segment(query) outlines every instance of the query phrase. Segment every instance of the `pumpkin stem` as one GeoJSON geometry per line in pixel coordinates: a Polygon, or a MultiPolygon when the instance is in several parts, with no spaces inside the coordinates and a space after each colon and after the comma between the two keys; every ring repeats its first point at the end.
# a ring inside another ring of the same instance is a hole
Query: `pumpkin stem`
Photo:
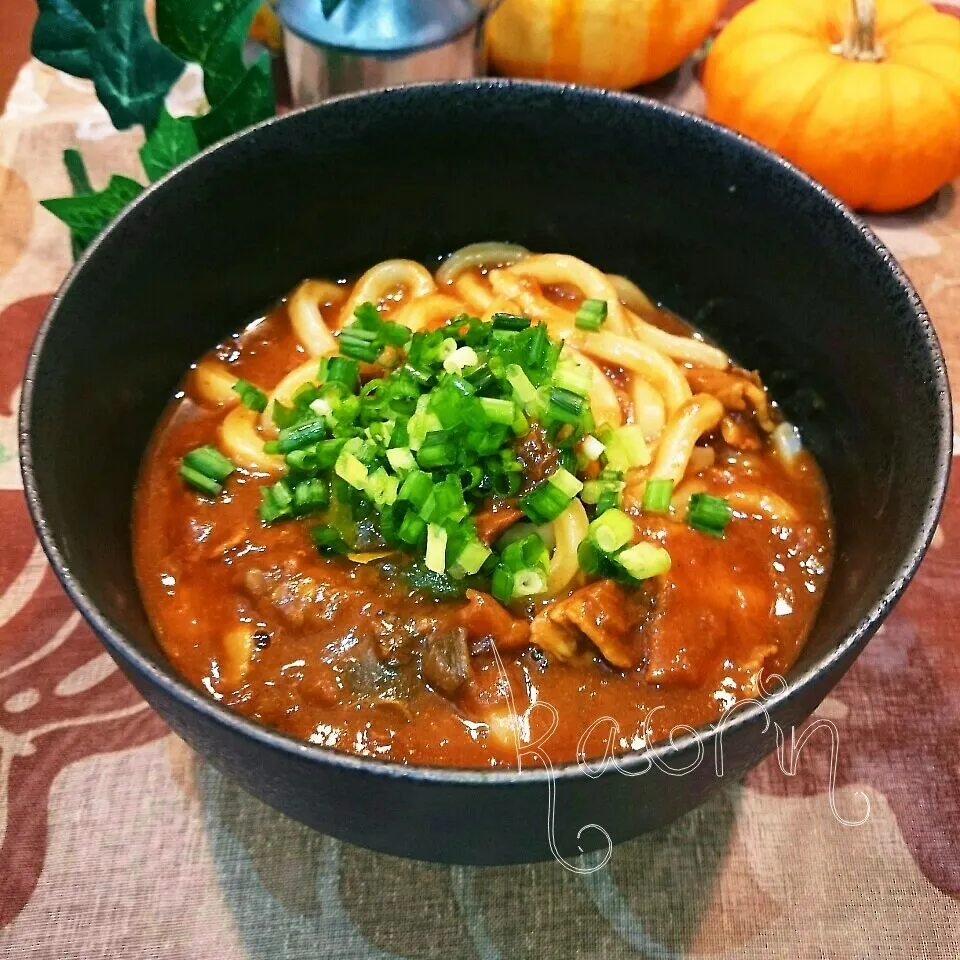
{"type": "Polygon", "coordinates": [[[853,60],[871,62],[880,61],[885,55],[885,51],[876,38],[876,0],[852,0],[853,14],[852,24],[846,39],[830,47],[832,52],[853,60]]]}

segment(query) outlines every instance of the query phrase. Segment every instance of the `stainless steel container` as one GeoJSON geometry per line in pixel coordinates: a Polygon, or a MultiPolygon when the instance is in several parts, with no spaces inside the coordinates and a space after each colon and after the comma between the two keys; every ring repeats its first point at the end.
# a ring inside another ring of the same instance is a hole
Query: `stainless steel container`
{"type": "Polygon", "coordinates": [[[328,17],[324,12],[322,0],[280,0],[279,11],[285,30],[285,45],[294,106],[314,103],[334,95],[369,88],[427,80],[468,78],[485,72],[483,24],[500,0],[342,0],[328,17]]]}

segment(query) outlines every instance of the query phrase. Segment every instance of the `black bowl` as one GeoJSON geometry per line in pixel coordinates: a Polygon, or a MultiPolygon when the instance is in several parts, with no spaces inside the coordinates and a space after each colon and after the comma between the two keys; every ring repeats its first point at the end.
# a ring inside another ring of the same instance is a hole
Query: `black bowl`
{"type": "Polygon", "coordinates": [[[144,697],[185,741],[264,801],[326,833],[385,852],[440,861],[493,864],[547,858],[552,834],[562,855],[605,845],[598,823],[616,843],[664,824],[698,804],[722,783],[713,758],[720,733],[713,727],[622,759],[619,767],[592,778],[574,764],[549,771],[529,756],[522,771],[468,771],[393,765],[301,743],[231,713],[185,683],[171,668],[148,626],[131,565],[131,495],[147,438],[185,369],[197,356],[309,275],[337,276],[389,257],[435,255],[479,239],[508,238],[536,250],[570,252],[631,278],[762,375],[821,463],[830,488],[838,532],[835,571],[809,642],[786,683],[764,702],[735,711],[723,733],[723,776],[736,778],[775,746],[768,716],[787,730],[807,717],[858,655],[912,577],[934,532],[948,476],[952,433],[949,388],[937,339],[917,295],[877,237],[820,187],[759,146],[695,117],[635,97],[552,85],[494,81],[420,86],[344,98],[261,125],[190,162],[137,200],[90,249],[57,295],[34,346],[24,387],[20,438],[26,494],[42,544],[72,599],[144,697]],[[555,789],[555,824],[547,813],[555,789]]]}

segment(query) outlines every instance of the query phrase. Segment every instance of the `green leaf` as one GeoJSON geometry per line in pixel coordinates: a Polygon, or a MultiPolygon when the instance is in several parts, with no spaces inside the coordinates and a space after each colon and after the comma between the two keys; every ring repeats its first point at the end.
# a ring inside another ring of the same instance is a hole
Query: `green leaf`
{"type": "Polygon", "coordinates": [[[41,61],[79,77],[93,80],[99,100],[107,110],[115,127],[120,130],[142,123],[149,131],[154,126],[166,96],[183,71],[185,63],[154,39],[145,16],[142,0],[38,0],[40,15],[33,34],[32,51],[41,61]]]}
{"type": "MultiPolygon", "coordinates": [[[[64,150],[63,159],[71,184],[74,196],[90,194],[94,192],[90,182],[82,155],[75,148],[64,150]]],[[[72,254],[75,260],[82,254],[85,245],[81,238],[73,231],[71,231],[71,240],[72,254]]]]}
{"type": "Polygon", "coordinates": [[[85,248],[124,207],[142,192],[144,186],[129,178],[115,174],[103,191],[69,197],[40,201],[42,205],[67,225],[80,245],[85,248]]]}
{"type": "Polygon", "coordinates": [[[243,60],[243,49],[253,18],[262,0],[218,0],[214,2],[199,2],[195,0],[157,0],[156,10],[158,34],[161,41],[180,58],[200,64],[204,71],[204,89],[211,107],[219,105],[244,78],[246,67],[243,60]]]}
{"type": "Polygon", "coordinates": [[[64,151],[63,160],[69,176],[74,195],[81,195],[93,192],[82,155],[75,149],[71,148],[64,151]]]}
{"type": "Polygon", "coordinates": [[[253,64],[227,98],[205,115],[194,119],[193,124],[201,149],[273,115],[275,110],[273,85],[269,57],[265,55],[253,64]]]}
{"type": "Polygon", "coordinates": [[[39,15],[32,34],[31,51],[34,57],[49,65],[72,75],[90,79],[93,73],[93,64],[89,49],[98,32],[106,27],[103,0],[37,0],[39,15]]]}
{"type": "Polygon", "coordinates": [[[140,150],[140,157],[150,182],[154,182],[198,152],[199,148],[192,118],[174,118],[164,109],[161,113],[156,127],[140,150]]]}

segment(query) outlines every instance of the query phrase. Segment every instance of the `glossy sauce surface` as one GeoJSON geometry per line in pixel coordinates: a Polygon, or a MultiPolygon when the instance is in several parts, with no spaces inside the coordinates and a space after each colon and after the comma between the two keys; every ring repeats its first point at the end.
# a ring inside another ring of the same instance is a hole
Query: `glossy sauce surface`
{"type": "MultiPolygon", "coordinates": [[[[798,656],[826,585],[831,559],[831,528],[825,488],[813,459],[802,453],[788,469],[768,447],[746,452],[711,436],[716,461],[700,473],[701,490],[717,495],[746,494],[722,541],[665,518],[637,516],[640,535],[661,541],[673,558],[672,570],[644,589],[614,597],[638,629],[644,657],[637,670],[615,670],[587,643],[565,663],[530,647],[501,652],[502,670],[489,640],[471,645],[469,680],[447,697],[424,679],[424,638],[457,630],[465,600],[439,600],[408,590],[390,558],[366,565],[317,554],[304,522],[261,525],[256,514],[264,477],[238,470],[216,502],[204,499],[183,484],[177,473],[180,457],[198,445],[215,442],[224,411],[198,404],[190,375],[155,432],[136,495],[134,526],[135,561],[145,605],[162,646],[181,675],[225,705],[293,736],[349,752],[403,762],[475,767],[517,763],[505,676],[519,721],[516,730],[522,743],[547,730],[552,705],[559,726],[544,747],[554,762],[575,760],[582,736],[586,755],[602,755],[608,736],[617,751],[636,749],[679,724],[699,725],[716,719],[738,699],[755,695],[758,670],[783,673],[798,656]],[[242,628],[253,628],[256,647],[248,664],[239,664],[227,637],[242,628]],[[789,523],[778,515],[778,496],[792,511],[789,523]]],[[[283,307],[212,352],[233,373],[269,389],[305,358],[283,307]]],[[[662,326],[677,331],[676,318],[663,317],[662,326]]],[[[606,371],[615,382],[623,381],[621,370],[606,371]]]]}

